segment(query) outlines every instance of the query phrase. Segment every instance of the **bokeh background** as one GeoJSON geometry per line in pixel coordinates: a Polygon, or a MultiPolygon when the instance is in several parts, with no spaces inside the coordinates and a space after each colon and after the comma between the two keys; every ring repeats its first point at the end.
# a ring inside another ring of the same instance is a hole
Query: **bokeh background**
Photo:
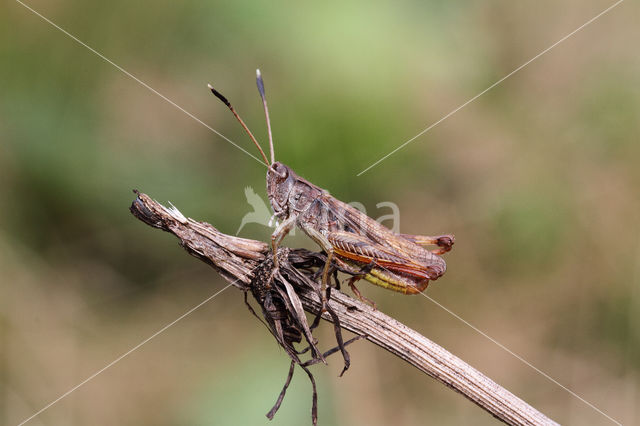
{"type": "MultiPolygon", "coordinates": [[[[323,2],[211,1],[98,2],[30,0],[27,4],[253,154],[257,152],[228,111],[205,88],[210,81],[229,97],[262,141],[266,133],[253,73],[260,66],[266,81],[278,159],[344,201],[361,201],[375,218],[390,212],[374,205],[387,200],[400,206],[402,232],[426,234],[454,232],[458,242],[447,258],[448,274],[429,287],[427,294],[617,420],[638,424],[640,396],[640,74],[638,4],[628,0],[358,178],[360,171],[608,7],[613,1],[380,1],[323,2]]],[[[187,255],[170,235],[153,230],[133,218],[128,211],[134,187],[163,202],[170,201],[186,214],[233,234],[249,210],[243,188],[251,186],[264,198],[264,167],[16,2],[5,1],[0,11],[0,423],[20,422],[224,286],[212,269],[187,255]]],[[[310,384],[299,371],[274,422],[264,417],[280,390],[288,368],[287,358],[261,324],[247,312],[239,291],[229,289],[32,420],[33,425],[309,424],[310,384]]],[[[352,345],[351,370],[340,379],[341,359],[313,368],[319,383],[320,423],[329,425],[494,424],[498,422],[462,397],[369,343],[352,345]]],[[[423,296],[403,296],[364,283],[359,288],[383,310],[448,349],[554,419],[565,424],[608,424],[612,422],[423,296]]],[[[266,241],[271,230],[249,223],[240,235],[266,241]]],[[[327,347],[333,344],[332,329],[325,324],[317,334],[327,347]]],[[[315,246],[299,233],[285,242],[292,246],[315,246]]]]}

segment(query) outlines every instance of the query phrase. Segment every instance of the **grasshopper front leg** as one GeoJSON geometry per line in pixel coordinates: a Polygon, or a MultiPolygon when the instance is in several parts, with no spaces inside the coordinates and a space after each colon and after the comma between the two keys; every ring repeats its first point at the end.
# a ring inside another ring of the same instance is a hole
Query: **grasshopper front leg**
{"type": "Polygon", "coordinates": [[[277,226],[271,237],[271,243],[273,256],[274,266],[274,272],[278,270],[279,266],[277,256],[277,249],[279,245],[286,235],[294,228],[296,221],[296,215],[291,215],[282,222],[277,226]]]}

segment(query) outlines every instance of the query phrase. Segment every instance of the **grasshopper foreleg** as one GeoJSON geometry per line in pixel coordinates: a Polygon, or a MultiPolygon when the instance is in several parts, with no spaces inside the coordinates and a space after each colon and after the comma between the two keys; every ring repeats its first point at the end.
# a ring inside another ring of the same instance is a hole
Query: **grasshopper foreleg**
{"type": "Polygon", "coordinates": [[[271,237],[271,244],[274,264],[273,273],[278,271],[279,268],[277,256],[277,249],[279,245],[289,232],[294,228],[296,221],[296,215],[291,215],[288,217],[276,227],[271,237]]]}

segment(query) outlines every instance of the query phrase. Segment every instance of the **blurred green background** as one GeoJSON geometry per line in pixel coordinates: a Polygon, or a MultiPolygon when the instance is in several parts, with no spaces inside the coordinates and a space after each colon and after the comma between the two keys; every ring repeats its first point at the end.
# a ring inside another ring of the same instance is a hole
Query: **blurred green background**
{"type": "MultiPolygon", "coordinates": [[[[455,233],[458,242],[447,258],[448,274],[428,288],[427,294],[619,421],[636,425],[640,417],[640,144],[639,4],[625,2],[360,177],[357,173],[611,5],[612,1],[315,2],[217,1],[93,2],[32,0],[29,5],[251,153],[258,154],[229,112],[205,88],[210,81],[230,98],[261,141],[267,138],[253,72],[260,66],[265,77],[278,159],[344,201],[361,201],[375,218],[390,212],[376,209],[375,203],[391,200],[401,208],[401,232],[421,234],[455,233]]],[[[224,286],[212,269],[185,254],[174,238],[135,221],[128,211],[135,187],[162,202],[169,200],[187,216],[207,221],[232,234],[249,208],[243,190],[250,185],[264,198],[264,167],[16,2],[6,1],[0,7],[0,423],[17,424],[224,286]]],[[[260,323],[247,312],[239,292],[229,289],[31,421],[32,425],[310,424],[310,385],[299,371],[274,422],[265,419],[285,379],[289,361],[260,323]]],[[[360,342],[351,346],[352,368],[340,379],[341,359],[313,368],[319,383],[320,424],[351,425],[424,424],[493,424],[497,421],[465,399],[371,344],[360,342]]],[[[362,283],[359,288],[383,310],[448,349],[554,419],[567,424],[610,424],[609,420],[424,297],[400,295],[362,283]]],[[[267,241],[270,229],[249,223],[240,235],[267,241]]],[[[327,347],[333,344],[332,329],[325,324],[317,334],[327,347]]],[[[287,245],[315,247],[299,232],[287,245]]]]}

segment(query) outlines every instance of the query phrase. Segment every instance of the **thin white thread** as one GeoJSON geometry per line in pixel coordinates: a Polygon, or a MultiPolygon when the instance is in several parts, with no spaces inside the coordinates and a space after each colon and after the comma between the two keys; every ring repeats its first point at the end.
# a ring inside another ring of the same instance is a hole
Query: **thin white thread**
{"type": "Polygon", "coordinates": [[[257,161],[264,166],[263,162],[240,146],[191,113],[144,82],[96,50],[91,47],[38,12],[19,0],[15,0],[21,5],[51,25],[102,59],[110,64],[123,73],[137,82],[150,91],[155,94],[199,123],[237,148],[257,161]]]}
{"type": "Polygon", "coordinates": [[[456,108],[437,121],[426,128],[416,135],[405,142],[395,149],[372,164],[356,175],[359,176],[371,169],[419,137],[466,106],[517,72],[578,32],[623,2],[625,0],[620,0],[615,3],[594,17],[541,52],[481,92],[472,98],[456,108]]]}
{"type": "MultiPolygon", "coordinates": [[[[114,365],[169,328],[205,304],[230,287],[233,283],[228,284],[228,285],[189,310],[185,313],[150,336],[96,372],[54,400],[32,415],[21,422],[18,426],[21,426],[28,422],[58,402],[66,397],[79,388],[99,375],[106,370],[114,365]]],[[[234,283],[238,281],[237,279],[234,283]]]]}
{"type": "Polygon", "coordinates": [[[571,390],[563,385],[516,353],[512,351],[502,344],[476,327],[465,320],[455,313],[424,293],[419,293],[435,304],[474,330],[504,350],[534,370],[563,389],[589,406],[616,424],[621,425],[621,423],[611,417],[591,403],[587,401],[571,390]]]}

